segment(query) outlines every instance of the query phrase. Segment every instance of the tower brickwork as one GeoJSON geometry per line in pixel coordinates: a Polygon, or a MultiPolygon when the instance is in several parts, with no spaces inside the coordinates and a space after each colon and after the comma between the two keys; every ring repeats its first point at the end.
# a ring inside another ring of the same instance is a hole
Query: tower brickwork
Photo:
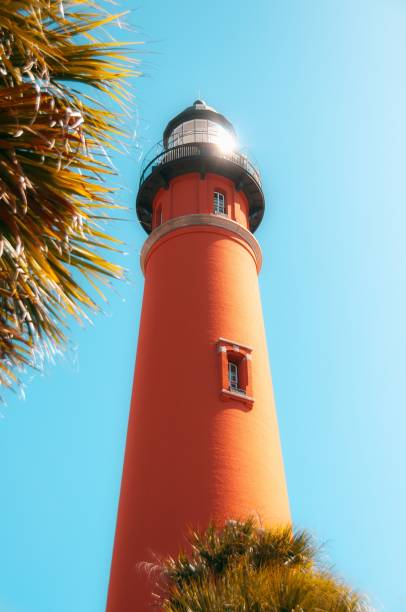
{"type": "Polygon", "coordinates": [[[142,612],[149,609],[151,585],[139,567],[139,563],[175,553],[184,546],[187,527],[204,528],[209,522],[258,515],[266,523],[274,525],[290,523],[290,517],[257,278],[261,265],[261,250],[253,234],[262,217],[264,204],[259,175],[246,156],[235,151],[233,128],[226,119],[201,101],[197,101],[172,121],[165,130],[163,149],[143,170],[137,202],[138,217],[149,235],[142,249],[141,264],[145,277],[145,284],[128,430],[107,608],[108,612],[142,612]]]}

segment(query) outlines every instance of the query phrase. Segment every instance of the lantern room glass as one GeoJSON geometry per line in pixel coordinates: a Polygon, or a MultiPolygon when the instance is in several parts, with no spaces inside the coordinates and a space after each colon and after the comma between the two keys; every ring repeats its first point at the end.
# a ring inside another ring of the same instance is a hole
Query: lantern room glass
{"type": "Polygon", "coordinates": [[[205,119],[194,119],[183,123],[177,126],[170,134],[168,140],[168,148],[175,147],[181,145],[193,143],[209,143],[218,145],[222,149],[226,151],[233,151],[235,147],[235,143],[232,134],[221,125],[213,121],[205,119]]]}

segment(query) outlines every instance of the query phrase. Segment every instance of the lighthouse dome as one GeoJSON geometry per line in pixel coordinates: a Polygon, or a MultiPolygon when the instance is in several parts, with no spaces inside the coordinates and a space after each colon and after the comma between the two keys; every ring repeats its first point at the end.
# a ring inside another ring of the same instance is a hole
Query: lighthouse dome
{"type": "Polygon", "coordinates": [[[164,146],[167,150],[184,144],[197,143],[208,143],[216,145],[226,152],[231,152],[236,149],[236,133],[230,121],[223,115],[219,113],[212,107],[207,105],[205,101],[197,98],[193,104],[185,109],[170,121],[165,129],[163,137],[164,146]]]}

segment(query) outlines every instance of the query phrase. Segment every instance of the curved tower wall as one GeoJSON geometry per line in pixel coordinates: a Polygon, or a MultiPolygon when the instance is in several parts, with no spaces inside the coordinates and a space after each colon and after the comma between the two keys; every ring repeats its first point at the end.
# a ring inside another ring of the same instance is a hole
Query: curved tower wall
{"type": "Polygon", "coordinates": [[[208,213],[213,213],[213,191],[221,191],[225,196],[227,217],[248,228],[248,205],[246,197],[242,191],[238,191],[232,181],[224,177],[214,174],[206,174],[205,179],[201,179],[198,173],[189,173],[171,180],[169,189],[162,188],[156,195],[153,205],[153,229],[156,225],[158,211],[162,211],[161,223],[173,218],[191,214],[208,213]]]}
{"type": "Polygon", "coordinates": [[[290,523],[290,517],[257,278],[261,255],[258,244],[248,229],[247,202],[243,193],[236,190],[233,182],[221,176],[193,173],[174,178],[167,189],[158,191],[153,203],[153,212],[162,208],[161,224],[154,229],[144,245],[141,262],[146,277],[121,491],[107,610],[113,612],[143,611],[149,609],[151,585],[137,566],[141,561],[154,561],[154,556],[175,555],[184,545],[188,527],[206,527],[209,522],[258,515],[264,523],[273,525],[290,523]],[[227,389],[227,355],[239,358],[245,393],[227,389]],[[227,216],[213,214],[213,193],[217,189],[226,194],[227,216]]]}

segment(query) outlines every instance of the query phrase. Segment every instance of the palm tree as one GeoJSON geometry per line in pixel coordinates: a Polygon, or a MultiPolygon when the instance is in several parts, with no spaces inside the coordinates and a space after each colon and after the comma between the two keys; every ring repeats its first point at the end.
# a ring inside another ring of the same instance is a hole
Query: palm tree
{"type": "Polygon", "coordinates": [[[205,533],[192,532],[189,539],[190,554],[180,553],[178,557],[166,559],[152,569],[158,572],[156,601],[158,606],[169,612],[180,611],[188,612],[253,611],[286,612],[365,612],[370,609],[365,599],[336,577],[318,558],[318,552],[311,537],[304,531],[292,532],[291,528],[263,529],[252,518],[245,521],[228,521],[221,529],[211,524],[205,533]]]}
{"type": "Polygon", "coordinates": [[[109,14],[90,0],[3,0],[0,4],[0,385],[12,386],[18,380],[18,369],[25,365],[33,366],[65,342],[67,315],[82,320],[87,317],[86,310],[98,307],[86,288],[91,286],[101,295],[100,285],[123,275],[121,267],[111,262],[109,252],[119,249],[119,241],[103,231],[100,221],[120,208],[112,202],[113,188],[106,185],[105,178],[114,172],[106,150],[115,146],[123,133],[119,126],[119,113],[110,109],[113,102],[122,114],[129,99],[125,79],[137,73],[122,50],[123,45],[114,41],[102,42],[96,34],[120,16],[109,14]],[[89,85],[97,95],[90,97],[89,85]]]}

